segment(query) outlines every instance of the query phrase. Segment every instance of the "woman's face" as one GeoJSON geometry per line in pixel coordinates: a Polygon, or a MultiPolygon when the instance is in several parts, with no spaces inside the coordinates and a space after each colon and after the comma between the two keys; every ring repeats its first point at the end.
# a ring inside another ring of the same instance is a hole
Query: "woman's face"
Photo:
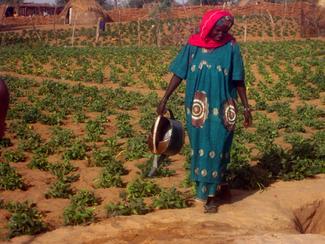
{"type": "Polygon", "coordinates": [[[222,41],[226,35],[228,31],[228,30],[224,25],[220,26],[221,25],[215,25],[212,29],[209,34],[209,37],[215,41],[222,41]]]}

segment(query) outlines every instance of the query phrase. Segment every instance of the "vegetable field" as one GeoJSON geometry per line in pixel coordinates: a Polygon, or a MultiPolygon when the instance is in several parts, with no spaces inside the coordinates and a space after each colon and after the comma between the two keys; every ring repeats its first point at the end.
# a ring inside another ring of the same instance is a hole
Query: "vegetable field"
{"type": "MultiPolygon", "coordinates": [[[[171,76],[167,67],[180,47],[89,47],[73,47],[42,45],[31,46],[21,43],[0,47],[0,77],[6,80],[11,93],[10,108],[7,118],[7,130],[5,138],[0,141],[0,235],[2,239],[25,234],[35,234],[65,225],[86,224],[119,215],[144,214],[161,209],[191,207],[193,200],[193,188],[188,176],[190,153],[189,144],[185,145],[180,155],[169,158],[160,166],[157,178],[147,179],[152,159],[146,143],[148,132],[155,117],[155,108],[165,89],[171,76]]],[[[276,180],[299,180],[325,171],[325,42],[321,40],[303,40],[297,41],[240,43],[245,62],[246,81],[254,118],[253,127],[245,130],[242,125],[242,116],[238,120],[227,177],[232,187],[258,190],[266,187],[276,180]]],[[[183,83],[167,104],[179,120],[184,121],[183,99],[185,84],[183,83]]]]}
{"type": "MultiPolygon", "coordinates": [[[[100,33],[100,38],[96,41],[96,28],[84,27],[75,29],[73,38],[71,29],[55,28],[51,26],[45,30],[40,29],[24,30],[20,32],[10,32],[0,33],[0,41],[1,45],[20,43],[26,44],[27,43],[44,42],[56,46],[68,46],[72,45],[79,46],[109,46],[113,45],[126,46],[141,46],[156,45],[160,46],[169,45],[179,45],[188,39],[189,34],[195,32],[199,25],[200,18],[196,17],[176,19],[162,19],[155,18],[138,21],[124,22],[115,22],[106,24],[106,30],[100,33]]],[[[293,39],[302,36],[302,30],[299,26],[299,18],[289,17],[283,18],[275,15],[271,23],[270,18],[266,13],[253,14],[246,16],[236,16],[236,21],[231,32],[238,40],[244,40],[246,35],[247,40],[278,40],[293,39]]]]}

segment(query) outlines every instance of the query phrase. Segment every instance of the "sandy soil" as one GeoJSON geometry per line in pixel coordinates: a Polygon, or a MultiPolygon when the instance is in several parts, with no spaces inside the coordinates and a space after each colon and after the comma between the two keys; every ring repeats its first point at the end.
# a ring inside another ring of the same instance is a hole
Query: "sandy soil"
{"type": "Polygon", "coordinates": [[[220,205],[216,214],[203,214],[202,203],[195,203],[194,207],[180,210],[162,210],[143,216],[117,217],[87,226],[64,227],[36,236],[24,236],[12,239],[11,243],[136,243],[197,243],[201,241],[208,243],[325,243],[325,175],[319,175],[312,179],[307,179],[302,181],[282,182],[276,182],[265,190],[256,192],[248,191],[233,190],[231,202],[220,205]]]}

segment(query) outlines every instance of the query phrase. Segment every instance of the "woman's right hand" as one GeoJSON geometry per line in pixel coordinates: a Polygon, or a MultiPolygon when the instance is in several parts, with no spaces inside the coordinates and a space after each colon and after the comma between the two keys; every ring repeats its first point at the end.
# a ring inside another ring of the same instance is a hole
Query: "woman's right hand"
{"type": "Polygon", "coordinates": [[[157,107],[156,111],[158,115],[162,115],[166,112],[166,108],[167,100],[163,98],[159,103],[157,107]]]}

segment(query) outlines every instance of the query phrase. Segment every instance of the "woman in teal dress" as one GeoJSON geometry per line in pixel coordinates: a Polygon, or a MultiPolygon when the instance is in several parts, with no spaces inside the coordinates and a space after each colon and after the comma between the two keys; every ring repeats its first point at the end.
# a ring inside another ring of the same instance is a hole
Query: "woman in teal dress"
{"type": "Polygon", "coordinates": [[[235,100],[238,92],[244,107],[244,126],[248,127],[253,122],[247,99],[244,78],[244,68],[239,46],[234,39],[228,32],[233,24],[233,17],[229,12],[222,10],[210,10],[203,17],[200,26],[200,32],[191,36],[188,42],[182,49],[170,65],[170,71],[174,74],[164,95],[157,108],[157,114],[163,114],[169,97],[178,86],[182,80],[186,80],[185,108],[186,112],[186,125],[192,150],[191,169],[191,178],[196,184],[197,199],[206,201],[205,212],[216,212],[220,187],[223,182],[223,177],[226,167],[230,160],[230,152],[237,113],[235,100]]]}

